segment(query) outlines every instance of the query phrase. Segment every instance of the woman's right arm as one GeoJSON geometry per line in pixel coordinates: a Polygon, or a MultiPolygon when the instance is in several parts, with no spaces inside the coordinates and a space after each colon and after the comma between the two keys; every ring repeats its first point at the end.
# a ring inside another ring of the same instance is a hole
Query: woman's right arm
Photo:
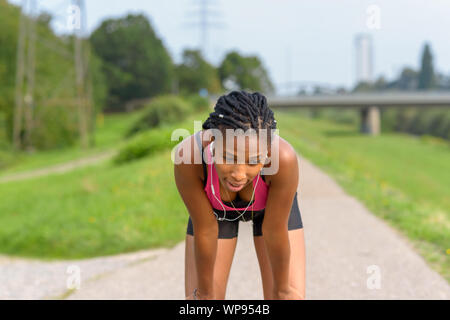
{"type": "MultiPolygon", "coordinates": [[[[182,163],[174,165],[174,174],[177,187],[192,220],[194,231],[194,240],[195,256],[198,284],[198,291],[197,295],[199,299],[215,299],[213,285],[213,273],[217,249],[218,229],[217,221],[212,211],[212,207],[203,189],[203,183],[200,176],[196,172],[194,162],[192,158],[190,163],[182,163]]],[[[191,139],[188,138],[179,144],[179,147],[191,147],[191,156],[196,152],[200,153],[195,143],[191,143],[191,139]]],[[[182,156],[183,148],[179,152],[175,152],[175,157],[182,156]]]]}

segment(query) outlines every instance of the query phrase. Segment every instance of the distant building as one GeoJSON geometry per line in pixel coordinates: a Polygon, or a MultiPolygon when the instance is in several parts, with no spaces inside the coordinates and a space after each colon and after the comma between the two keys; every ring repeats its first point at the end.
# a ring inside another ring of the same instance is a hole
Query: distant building
{"type": "Polygon", "coordinates": [[[358,34],[355,38],[356,65],[356,84],[363,81],[366,82],[373,82],[373,43],[371,35],[367,34],[358,34]]]}

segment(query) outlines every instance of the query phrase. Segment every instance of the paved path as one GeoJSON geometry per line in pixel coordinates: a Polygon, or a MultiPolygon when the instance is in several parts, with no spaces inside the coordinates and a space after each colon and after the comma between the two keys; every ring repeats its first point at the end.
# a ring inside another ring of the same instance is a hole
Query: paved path
{"type": "Polygon", "coordinates": [[[74,169],[96,164],[103,161],[107,160],[113,157],[117,152],[117,150],[111,150],[102,153],[86,157],[56,165],[44,168],[31,170],[23,172],[17,173],[13,173],[0,176],[0,183],[7,183],[7,182],[23,180],[47,175],[57,173],[63,173],[74,170],[74,169]]]}
{"type": "MultiPolygon", "coordinates": [[[[426,265],[424,259],[415,252],[405,238],[371,213],[355,199],[349,196],[329,177],[305,159],[299,158],[300,170],[299,203],[304,225],[306,248],[306,299],[450,299],[450,286],[444,279],[426,265]],[[371,266],[380,272],[380,289],[369,289],[366,282],[373,274],[366,273],[371,266]]],[[[7,257],[0,258],[0,298],[36,299],[53,298],[66,292],[67,270],[68,265],[78,265],[81,271],[81,288],[63,297],[70,299],[184,299],[184,241],[170,249],[148,250],[135,253],[78,261],[64,261],[51,263],[31,262],[21,259],[12,260],[7,257]]],[[[252,241],[251,224],[241,222],[238,243],[227,290],[227,299],[263,299],[262,288],[257,260],[252,241]]]]}

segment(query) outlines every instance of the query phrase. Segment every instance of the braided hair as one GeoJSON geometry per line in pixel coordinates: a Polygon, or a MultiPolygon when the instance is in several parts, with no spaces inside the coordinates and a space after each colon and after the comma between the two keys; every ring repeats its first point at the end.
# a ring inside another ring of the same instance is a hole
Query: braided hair
{"type": "Polygon", "coordinates": [[[241,129],[245,131],[249,129],[255,129],[259,134],[259,129],[266,129],[271,141],[272,129],[276,130],[276,122],[273,111],[268,107],[267,100],[265,96],[258,92],[253,93],[249,93],[245,91],[233,91],[225,95],[221,96],[218,100],[214,108],[214,112],[210,113],[209,118],[203,123],[202,128],[206,130],[209,129],[218,129],[222,131],[226,129],[241,129]]]}

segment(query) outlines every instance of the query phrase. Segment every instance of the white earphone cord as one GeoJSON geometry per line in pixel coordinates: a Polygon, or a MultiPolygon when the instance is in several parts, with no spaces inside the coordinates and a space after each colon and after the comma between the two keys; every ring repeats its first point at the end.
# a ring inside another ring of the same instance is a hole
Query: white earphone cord
{"type": "Polygon", "coordinates": [[[254,197],[254,195],[259,179],[259,173],[258,176],[257,181],[254,188],[252,193],[252,197],[247,207],[237,218],[233,219],[229,219],[225,218],[226,216],[226,211],[224,205],[223,205],[221,200],[220,200],[215,196],[215,192],[214,187],[212,176],[212,164],[214,163],[212,155],[212,145],[214,142],[210,144],[210,150],[212,162],[211,165],[211,175],[210,173],[211,181],[211,186],[213,195],[221,205],[223,209],[224,213],[223,217],[221,218],[219,217],[217,213],[213,211],[216,217],[219,221],[225,221],[223,220],[230,221],[234,221],[240,218],[246,212],[250,205],[254,197]]]}

